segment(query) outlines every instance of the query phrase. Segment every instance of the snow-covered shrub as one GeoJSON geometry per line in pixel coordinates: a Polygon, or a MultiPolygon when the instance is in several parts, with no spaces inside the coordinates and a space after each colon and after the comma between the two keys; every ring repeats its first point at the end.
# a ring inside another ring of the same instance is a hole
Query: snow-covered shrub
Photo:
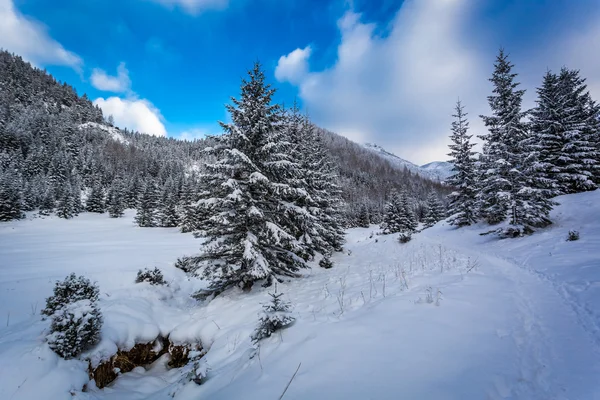
{"type": "Polygon", "coordinates": [[[329,257],[323,257],[319,262],[319,266],[325,269],[328,269],[332,268],[334,264],[333,263],[329,257]]]}
{"type": "Polygon", "coordinates": [[[177,259],[174,265],[176,268],[180,269],[186,273],[190,274],[194,274],[198,269],[198,263],[196,258],[194,257],[185,256],[177,259]]]}
{"type": "Polygon", "coordinates": [[[135,283],[147,282],[153,285],[162,285],[166,284],[162,272],[156,267],[152,270],[147,268],[138,271],[135,283]]]}
{"type": "Polygon", "coordinates": [[[99,291],[98,287],[90,282],[91,281],[83,276],[78,277],[73,273],[72,273],[66,277],[64,281],[57,281],[55,286],[53,295],[46,299],[46,307],[40,312],[44,316],[53,316],[55,312],[69,304],[77,302],[81,300],[88,300],[94,304],[98,299],[99,291]]]}
{"type": "Polygon", "coordinates": [[[567,241],[574,241],[579,240],[580,236],[579,232],[574,230],[570,230],[572,231],[569,231],[567,241]]]}
{"type": "Polygon", "coordinates": [[[54,313],[52,317],[51,331],[47,338],[50,348],[60,356],[66,359],[70,359],[76,357],[83,351],[96,344],[100,338],[100,332],[102,324],[102,316],[95,302],[88,299],[82,299],[65,305],[54,313]]]}
{"type": "Polygon", "coordinates": [[[284,294],[282,293],[268,293],[272,298],[271,303],[263,305],[263,314],[259,320],[259,324],[251,336],[252,341],[256,343],[265,338],[270,337],[273,333],[290,325],[296,320],[290,314],[291,305],[279,298],[284,294]]]}
{"type": "Polygon", "coordinates": [[[412,238],[411,234],[409,233],[401,233],[398,238],[399,242],[401,243],[405,243],[409,242],[412,238]]]}

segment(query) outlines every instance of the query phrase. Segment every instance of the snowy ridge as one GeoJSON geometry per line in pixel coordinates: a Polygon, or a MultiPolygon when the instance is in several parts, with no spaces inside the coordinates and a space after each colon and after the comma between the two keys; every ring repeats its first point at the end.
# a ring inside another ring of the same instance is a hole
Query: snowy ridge
{"type": "Polygon", "coordinates": [[[268,289],[257,287],[247,294],[233,289],[208,303],[195,302],[188,295],[206,283],[186,276],[170,264],[178,255],[196,253],[201,242],[174,229],[138,228],[128,218],[112,219],[102,215],[84,214],[70,221],[53,218],[17,221],[0,225],[0,313],[11,317],[0,329],[0,398],[105,399],[277,399],[300,364],[300,368],[285,397],[305,399],[398,399],[399,387],[407,399],[600,399],[600,311],[600,254],[600,191],[557,197],[559,204],[552,213],[553,225],[526,238],[500,240],[479,233],[490,229],[484,224],[458,229],[442,222],[413,236],[413,240],[405,245],[398,244],[396,235],[379,235],[377,226],[348,230],[345,252],[333,254],[334,268],[326,270],[314,266],[301,278],[278,284],[277,291],[293,304],[294,325],[262,342],[259,354],[252,346],[250,336],[257,323],[262,304],[268,301],[268,289]],[[104,315],[103,341],[88,354],[95,362],[136,341],[150,340],[160,333],[177,342],[201,341],[208,351],[204,359],[210,368],[205,384],[183,383],[181,370],[167,368],[165,358],[120,376],[112,385],[99,391],[88,380],[85,361],[59,359],[42,340],[49,323],[39,319],[39,309],[52,290],[53,282],[72,271],[98,281],[101,293],[99,305],[104,315]],[[155,266],[162,270],[170,286],[160,287],[133,283],[137,269],[155,266]],[[569,229],[581,232],[580,241],[566,242],[569,229]]]}
{"type": "Polygon", "coordinates": [[[421,166],[420,167],[421,170],[426,171],[436,176],[438,180],[443,181],[454,174],[453,168],[454,168],[453,164],[449,162],[443,161],[433,161],[435,162],[428,163],[421,166]]]}
{"type": "Polygon", "coordinates": [[[93,122],[87,122],[78,126],[80,129],[91,128],[95,128],[107,132],[112,139],[128,146],[129,142],[121,133],[119,129],[117,128],[93,122]]]}
{"type": "Polygon", "coordinates": [[[393,165],[401,169],[407,168],[406,169],[425,178],[436,181],[442,181],[451,175],[451,169],[452,167],[450,163],[437,161],[427,164],[423,166],[419,166],[396,155],[389,152],[380,146],[375,144],[367,143],[363,145],[363,147],[375,153],[381,157],[389,161],[393,165]]]}

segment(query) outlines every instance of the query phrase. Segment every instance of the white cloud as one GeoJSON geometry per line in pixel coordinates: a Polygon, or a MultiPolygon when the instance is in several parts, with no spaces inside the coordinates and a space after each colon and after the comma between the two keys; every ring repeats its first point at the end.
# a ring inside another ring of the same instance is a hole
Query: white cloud
{"type": "Polygon", "coordinates": [[[197,15],[204,11],[209,10],[219,10],[227,8],[230,0],[152,0],[170,8],[179,7],[189,14],[193,15],[197,15]]]}
{"type": "Polygon", "coordinates": [[[159,110],[148,101],[144,99],[124,99],[117,97],[110,97],[105,99],[101,98],[94,100],[94,104],[99,106],[102,110],[105,116],[112,115],[116,125],[122,127],[156,136],[166,136],[166,130],[162,122],[162,117],[159,110]]]}
{"type": "Polygon", "coordinates": [[[74,53],[67,50],[59,43],[51,38],[48,34],[45,26],[34,20],[28,18],[17,11],[12,0],[0,0],[0,48],[13,52],[21,56],[25,59],[37,65],[62,65],[69,66],[79,71],[83,63],[82,59],[74,53]]]}
{"type": "Polygon", "coordinates": [[[131,81],[129,77],[129,73],[124,62],[121,62],[117,69],[117,76],[110,76],[103,69],[95,68],[92,72],[91,79],[91,83],[96,89],[104,91],[115,92],[126,92],[130,90],[131,85],[131,81]]]}
{"type": "Polygon", "coordinates": [[[275,71],[275,76],[278,81],[282,82],[287,81],[294,84],[298,83],[308,74],[308,60],[311,54],[312,50],[310,46],[308,46],[303,49],[298,48],[287,55],[281,56],[278,61],[275,71]]]}
{"type": "MultiPolygon", "coordinates": [[[[460,34],[465,18],[466,0],[406,0],[392,22],[389,34],[384,37],[376,35],[377,25],[362,22],[360,14],[348,12],[338,21],[341,37],[335,65],[323,71],[307,73],[298,81],[300,96],[316,122],[359,142],[375,142],[404,157],[417,162],[446,159],[448,134],[453,106],[459,95],[473,116],[477,115],[474,110],[485,98],[486,68],[482,68],[478,54],[460,34]]],[[[298,67],[283,75],[288,81],[307,70],[306,56],[292,52],[285,61],[298,67]]],[[[492,60],[484,60],[489,66],[492,60]]]]}

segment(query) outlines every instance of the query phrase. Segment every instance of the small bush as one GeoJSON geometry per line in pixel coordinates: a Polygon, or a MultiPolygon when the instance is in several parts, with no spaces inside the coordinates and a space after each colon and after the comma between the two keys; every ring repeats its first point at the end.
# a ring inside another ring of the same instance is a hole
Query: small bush
{"type": "Polygon", "coordinates": [[[323,257],[319,262],[319,266],[325,269],[328,269],[332,268],[334,264],[333,263],[329,257],[323,257]]]}
{"type": "Polygon", "coordinates": [[[51,316],[58,310],[70,303],[74,303],[80,300],[89,300],[93,303],[98,300],[99,291],[98,287],[90,282],[91,281],[83,276],[77,277],[73,272],[61,282],[57,280],[54,290],[54,294],[46,299],[46,307],[40,312],[44,316],[51,316]]]}
{"type": "Polygon", "coordinates": [[[570,230],[572,231],[569,231],[567,241],[574,241],[579,240],[580,236],[579,232],[574,230],[570,230]]]}
{"type": "Polygon", "coordinates": [[[290,304],[280,299],[283,293],[268,293],[272,298],[271,303],[263,305],[263,314],[259,320],[259,324],[251,336],[252,341],[256,343],[265,338],[270,337],[273,333],[290,325],[295,321],[295,318],[289,315],[291,307],[290,304]]]}
{"type": "Polygon", "coordinates": [[[146,269],[138,271],[135,283],[147,282],[153,285],[163,285],[167,283],[165,281],[161,271],[157,267],[152,270],[146,268],[146,269]]]}
{"type": "Polygon", "coordinates": [[[400,243],[405,244],[403,243],[408,243],[412,238],[412,237],[410,233],[401,233],[398,239],[400,243]]]}
{"type": "Polygon", "coordinates": [[[54,313],[52,317],[51,332],[47,338],[50,348],[60,356],[67,360],[78,356],[82,351],[86,350],[97,343],[100,338],[100,332],[102,324],[102,316],[95,303],[86,298],[66,305],[54,313]]]}
{"type": "Polygon", "coordinates": [[[41,311],[42,315],[51,317],[52,321],[49,334],[47,340],[50,348],[63,358],[68,359],[76,357],[83,351],[91,347],[99,341],[102,322],[102,317],[97,305],[99,291],[98,287],[83,276],[78,277],[73,273],[66,277],[64,281],[57,281],[54,290],[54,294],[46,300],[46,307],[41,311]]]}

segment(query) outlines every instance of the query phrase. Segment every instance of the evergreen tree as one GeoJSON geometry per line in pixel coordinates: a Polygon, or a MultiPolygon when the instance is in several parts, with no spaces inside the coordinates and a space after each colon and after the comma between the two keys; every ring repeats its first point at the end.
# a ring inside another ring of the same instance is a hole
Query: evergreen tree
{"type": "Polygon", "coordinates": [[[590,96],[584,79],[579,76],[579,71],[562,68],[558,80],[558,92],[563,101],[562,107],[565,112],[561,115],[563,144],[560,154],[556,162],[558,169],[558,181],[563,193],[573,193],[597,189],[593,181],[596,172],[598,155],[593,138],[597,133],[598,123],[597,119],[598,112],[590,96]]]}
{"type": "Polygon", "coordinates": [[[363,203],[360,207],[357,222],[358,227],[368,228],[370,226],[370,222],[369,209],[367,205],[363,203]]]}
{"type": "Polygon", "coordinates": [[[216,144],[209,151],[216,157],[216,162],[207,164],[204,179],[212,197],[200,200],[202,204],[210,204],[211,216],[205,222],[203,233],[208,239],[205,252],[193,260],[197,267],[203,266],[204,277],[212,282],[208,290],[217,294],[229,287],[238,286],[248,291],[256,281],[264,281],[264,285],[270,285],[274,279],[298,276],[298,271],[306,266],[304,259],[306,255],[305,249],[288,229],[288,223],[282,223],[283,218],[296,218],[295,212],[303,212],[284,200],[297,194],[286,180],[295,173],[286,153],[290,144],[283,139],[280,108],[271,103],[274,91],[265,81],[260,66],[257,62],[249,74],[249,79],[242,80],[241,99],[232,98],[233,104],[226,106],[233,120],[231,124],[220,123],[225,133],[212,139],[216,144]]]}
{"type": "Polygon", "coordinates": [[[63,189],[62,194],[58,202],[56,211],[56,215],[61,218],[68,219],[73,218],[77,213],[75,209],[74,202],[74,194],[70,185],[67,183],[63,189]]]}
{"type": "Polygon", "coordinates": [[[9,171],[3,172],[0,169],[0,221],[8,221],[14,219],[18,219],[22,218],[22,199],[20,178],[16,177],[14,172],[9,171]]]}
{"type": "Polygon", "coordinates": [[[46,188],[44,196],[42,198],[39,209],[39,214],[46,216],[50,215],[54,211],[56,204],[55,198],[54,197],[53,192],[50,188],[46,188]]]}
{"type": "Polygon", "coordinates": [[[450,201],[450,207],[449,214],[453,216],[449,220],[450,225],[455,225],[459,227],[471,225],[477,221],[476,198],[476,188],[477,184],[476,171],[476,167],[474,158],[475,152],[471,151],[474,145],[470,140],[472,136],[468,134],[469,123],[460,100],[458,99],[453,117],[456,119],[452,123],[452,133],[450,137],[452,144],[448,145],[451,151],[448,155],[450,156],[454,174],[446,180],[447,184],[456,189],[447,197],[450,201]]]}
{"type": "Polygon", "coordinates": [[[384,217],[382,227],[381,227],[384,233],[396,233],[402,231],[401,218],[401,214],[402,202],[401,198],[399,194],[395,189],[391,193],[388,203],[386,203],[384,217]]]}
{"type": "Polygon", "coordinates": [[[268,293],[271,297],[271,302],[262,306],[264,310],[257,327],[251,336],[252,341],[256,343],[263,339],[270,337],[273,333],[291,325],[295,320],[290,311],[291,309],[291,305],[279,298],[284,294],[282,293],[268,293]]]}
{"type": "Polygon", "coordinates": [[[179,217],[177,208],[178,204],[178,200],[175,193],[173,191],[172,187],[166,185],[163,195],[163,199],[160,205],[159,215],[160,223],[160,227],[174,227],[178,226],[179,222],[179,217]]]}
{"type": "Polygon", "coordinates": [[[446,211],[443,205],[435,193],[431,192],[427,198],[427,211],[425,215],[424,221],[425,227],[430,227],[434,225],[438,222],[445,218],[446,211]]]}
{"type": "Polygon", "coordinates": [[[517,89],[519,83],[515,82],[516,74],[512,72],[513,66],[502,49],[497,57],[493,74],[490,80],[494,87],[492,96],[488,96],[488,102],[492,112],[492,116],[481,116],[490,133],[480,137],[484,140],[483,153],[482,180],[480,187],[479,200],[480,212],[489,224],[496,224],[503,221],[510,215],[511,224],[516,225],[521,223],[517,210],[518,194],[523,186],[523,175],[522,166],[524,156],[520,148],[521,142],[527,138],[527,127],[522,120],[526,114],[521,110],[522,98],[525,91],[517,89]]]}
{"type": "Polygon", "coordinates": [[[99,213],[105,213],[105,195],[104,190],[99,180],[100,179],[95,179],[94,183],[93,183],[88,197],[86,201],[86,211],[90,212],[99,213]]]}
{"type": "Polygon", "coordinates": [[[411,234],[415,232],[418,225],[415,215],[412,208],[410,200],[406,191],[402,191],[400,194],[400,199],[398,211],[397,225],[400,233],[411,234]]]}
{"type": "Polygon", "coordinates": [[[152,180],[147,182],[141,198],[138,203],[137,212],[135,218],[135,222],[141,227],[153,227],[157,226],[158,222],[157,207],[158,209],[158,189],[156,183],[152,180]]]}
{"type": "Polygon", "coordinates": [[[123,185],[123,181],[121,177],[116,177],[113,182],[108,192],[107,201],[107,210],[111,218],[118,218],[124,216],[125,204],[125,190],[123,185]]]}
{"type": "Polygon", "coordinates": [[[137,174],[135,174],[129,183],[125,198],[125,202],[126,208],[135,209],[138,205],[138,199],[140,198],[142,191],[140,180],[137,174]]]}

